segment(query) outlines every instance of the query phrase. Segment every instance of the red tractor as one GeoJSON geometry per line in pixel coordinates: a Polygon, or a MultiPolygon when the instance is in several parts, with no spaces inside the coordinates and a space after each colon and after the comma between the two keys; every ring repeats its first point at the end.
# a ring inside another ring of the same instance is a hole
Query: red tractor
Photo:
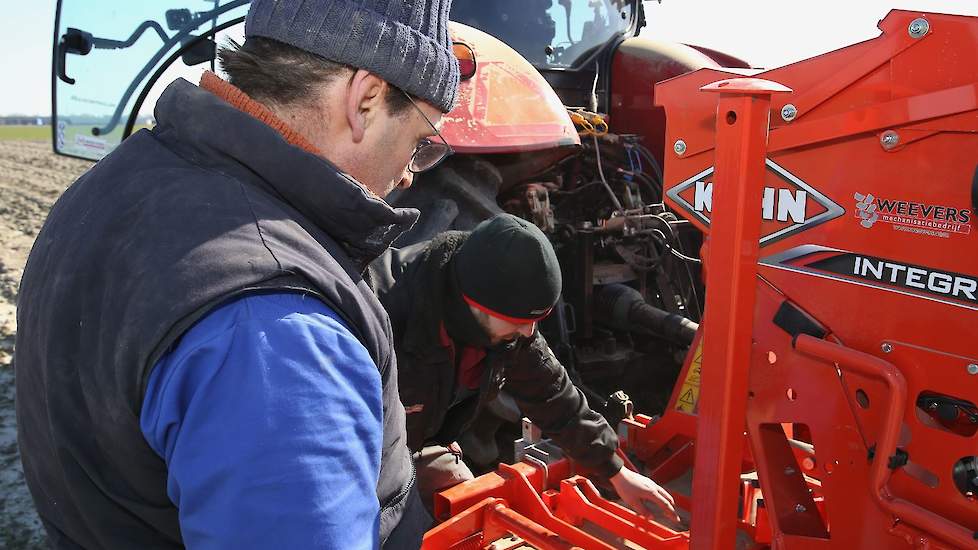
{"type": "MultiPolygon", "coordinates": [[[[657,42],[637,35],[646,22],[639,0],[482,1],[455,0],[451,12],[455,50],[465,70],[458,107],[444,118],[443,133],[457,153],[411,188],[387,197],[393,205],[418,207],[423,213],[420,222],[396,244],[407,245],[448,229],[468,229],[498,212],[509,211],[533,221],[549,234],[561,259],[565,284],[563,300],[541,328],[552,347],[589,399],[614,425],[633,410],[662,412],[701,317],[703,293],[697,252],[703,238],[700,230],[665,206],[662,173],[663,108],[653,105],[652,89],[655,82],[702,68],[747,67],[747,63],[707,49],[657,42]]],[[[120,2],[117,8],[93,10],[79,2],[62,0],[58,14],[53,74],[56,152],[98,160],[135,129],[146,124],[156,83],[165,75],[182,74],[177,68],[214,63],[215,34],[240,24],[248,2],[227,2],[197,13],[174,1],[171,10],[120,2]]],[[[469,442],[467,454],[482,468],[513,460],[512,441],[519,433],[520,413],[505,397],[492,405],[497,418],[486,418],[469,442]]]]}
{"type": "MultiPolygon", "coordinates": [[[[550,236],[561,261],[565,284],[562,301],[540,329],[594,406],[618,427],[626,463],[680,492],[677,501],[692,514],[691,528],[644,518],[611,501],[529,425],[503,396],[463,444],[485,475],[439,494],[435,510],[440,522],[426,537],[425,548],[731,548],[978,548],[978,331],[978,243],[973,216],[978,204],[978,18],[894,11],[880,22],[880,37],[779,69],[760,72],[739,59],[704,48],[658,42],[639,35],[645,14],[638,0],[454,1],[454,46],[465,74],[459,107],[447,116],[443,134],[459,154],[389,201],[422,209],[422,220],[400,243],[420,241],[446,229],[465,229],[498,212],[510,211],[536,223],[550,236]]],[[[158,80],[177,59],[190,66],[214,61],[215,34],[240,23],[248,2],[215,2],[206,12],[122,2],[114,13],[63,0],[54,36],[55,150],[97,160],[144,121],[139,115],[158,80]]]]}

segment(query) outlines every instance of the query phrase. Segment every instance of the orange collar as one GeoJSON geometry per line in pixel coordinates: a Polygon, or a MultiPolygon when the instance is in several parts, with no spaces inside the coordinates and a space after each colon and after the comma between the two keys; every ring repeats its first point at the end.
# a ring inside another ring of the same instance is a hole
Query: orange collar
{"type": "Polygon", "coordinates": [[[322,157],[321,153],[305,138],[280,119],[267,107],[251,98],[238,88],[209,71],[204,71],[200,81],[200,87],[214,94],[241,111],[252,116],[277,131],[288,143],[316,156],[322,157]]]}

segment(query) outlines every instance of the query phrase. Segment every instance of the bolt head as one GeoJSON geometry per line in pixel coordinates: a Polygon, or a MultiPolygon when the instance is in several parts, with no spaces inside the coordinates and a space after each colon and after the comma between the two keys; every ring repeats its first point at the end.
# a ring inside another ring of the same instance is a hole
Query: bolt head
{"type": "Polygon", "coordinates": [[[792,104],[787,104],[782,107],[781,112],[781,116],[784,121],[789,122],[793,120],[797,115],[797,108],[792,104]]]}
{"type": "Polygon", "coordinates": [[[796,513],[804,513],[807,509],[804,505],[800,504],[796,504],[795,509],[796,513]]]}
{"type": "Polygon", "coordinates": [[[967,371],[969,375],[978,375],[978,364],[976,364],[972,363],[972,364],[967,365],[967,371]]]}
{"type": "Polygon", "coordinates": [[[675,142],[674,147],[674,151],[676,155],[681,156],[685,153],[687,149],[687,145],[684,141],[680,139],[675,142]]]}
{"type": "Polygon", "coordinates": [[[899,134],[896,131],[889,130],[880,135],[880,142],[883,148],[888,150],[894,148],[899,144],[900,140],[899,134]]]}
{"type": "Polygon", "coordinates": [[[924,36],[929,32],[930,28],[929,22],[923,18],[917,18],[912,21],[908,27],[908,32],[911,37],[915,39],[918,39],[924,36]]]}
{"type": "Polygon", "coordinates": [[[889,353],[893,351],[893,346],[889,343],[883,343],[881,346],[881,350],[885,353],[889,353]]]}
{"type": "Polygon", "coordinates": [[[795,473],[795,469],[793,467],[789,466],[784,469],[785,476],[786,475],[792,475],[795,473]]]}

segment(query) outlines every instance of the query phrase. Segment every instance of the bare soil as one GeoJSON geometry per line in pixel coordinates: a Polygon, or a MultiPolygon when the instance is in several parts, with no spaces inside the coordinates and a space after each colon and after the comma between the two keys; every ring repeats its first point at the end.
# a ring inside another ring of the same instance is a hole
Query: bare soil
{"type": "Polygon", "coordinates": [[[57,156],[51,150],[50,142],[15,141],[0,141],[0,548],[15,549],[45,547],[45,537],[24,481],[17,445],[14,400],[14,382],[13,353],[16,328],[16,305],[18,285],[31,247],[52,205],[66,187],[92,165],[88,162],[57,156]]]}

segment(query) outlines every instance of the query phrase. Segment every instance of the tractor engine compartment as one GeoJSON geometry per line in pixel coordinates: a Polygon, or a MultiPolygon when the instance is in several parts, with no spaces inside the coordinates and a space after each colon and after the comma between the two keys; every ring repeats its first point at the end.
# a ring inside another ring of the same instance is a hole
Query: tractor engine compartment
{"type": "MultiPolygon", "coordinates": [[[[564,286],[561,299],[550,315],[539,324],[541,332],[592,408],[603,414],[613,427],[634,410],[655,413],[663,412],[695,334],[701,314],[703,293],[697,257],[702,234],[687,221],[677,218],[663,203],[661,168],[637,136],[610,134],[604,121],[603,131],[583,130],[581,150],[541,170],[529,180],[507,181],[506,174],[527,173],[524,167],[540,164],[534,153],[512,155],[453,158],[408,189],[389,196],[391,204],[420,208],[423,217],[418,226],[395,243],[396,247],[423,241],[446,229],[470,229],[484,218],[503,211],[534,222],[551,240],[560,262],[564,286]]],[[[520,412],[506,405],[492,408],[509,423],[495,436],[500,455],[476,465],[491,468],[501,461],[511,460],[512,440],[519,434],[520,412]]],[[[479,439],[489,439],[491,434],[479,434],[479,439]]]]}

